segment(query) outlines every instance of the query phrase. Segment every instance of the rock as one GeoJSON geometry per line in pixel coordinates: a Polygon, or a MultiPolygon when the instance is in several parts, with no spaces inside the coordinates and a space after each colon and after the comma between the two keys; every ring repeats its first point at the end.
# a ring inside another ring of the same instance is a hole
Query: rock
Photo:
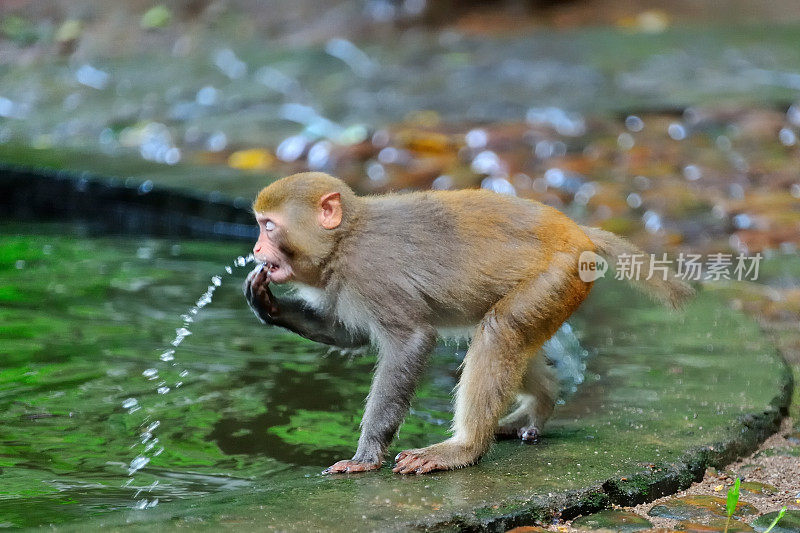
{"type": "Polygon", "coordinates": [[[598,529],[621,532],[631,532],[653,528],[653,524],[643,517],[635,513],[628,511],[613,509],[607,509],[594,514],[580,517],[576,519],[572,522],[572,527],[580,529],[587,529],[594,530],[598,529]]]}
{"type": "MultiPolygon", "coordinates": [[[[771,533],[800,533],[800,510],[788,510],[780,521],[776,524],[771,533]]],[[[778,515],[780,511],[776,511],[762,515],[754,521],[751,524],[755,531],[762,532],[766,530],[772,522],[778,515]]]]}
{"type": "Polygon", "coordinates": [[[786,435],[786,439],[793,444],[797,445],[800,444],[800,430],[795,430],[786,435]]]}
{"type": "MultiPolygon", "coordinates": [[[[681,520],[700,520],[707,522],[717,517],[726,517],[726,500],[719,497],[704,495],[692,495],[679,498],[671,499],[662,504],[652,507],[648,514],[655,517],[671,518],[681,520]]],[[[736,508],[735,517],[757,513],[758,511],[753,505],[740,501],[736,508]]]]}
{"type": "MultiPolygon", "coordinates": [[[[722,532],[726,531],[726,527],[727,519],[715,518],[706,523],[690,522],[679,522],[676,526],[677,529],[691,533],[705,533],[722,532]]],[[[745,523],[732,519],[727,526],[727,533],[747,532],[751,532],[755,530],[745,523]]]]}
{"type": "Polygon", "coordinates": [[[550,533],[547,529],[541,527],[533,526],[519,526],[507,531],[506,533],[550,533]]]}
{"type": "Polygon", "coordinates": [[[755,494],[774,494],[778,492],[778,489],[772,485],[753,481],[749,481],[745,482],[743,481],[740,486],[741,490],[749,492],[755,494]]]}

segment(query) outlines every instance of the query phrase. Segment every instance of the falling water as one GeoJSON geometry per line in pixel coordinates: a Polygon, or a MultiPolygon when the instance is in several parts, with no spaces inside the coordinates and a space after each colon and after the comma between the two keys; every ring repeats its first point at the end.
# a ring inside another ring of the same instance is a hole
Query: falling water
{"type": "MultiPolygon", "coordinates": [[[[183,385],[182,379],[189,375],[189,371],[180,367],[180,363],[174,355],[183,341],[192,334],[190,328],[201,309],[211,303],[215,290],[222,285],[222,275],[215,275],[211,277],[211,283],[190,309],[179,317],[183,324],[175,330],[175,337],[159,355],[159,361],[169,364],[173,372],[177,372],[179,379],[171,382],[160,376],[158,367],[151,367],[144,370],[141,375],[149,381],[155,382],[155,392],[160,395],[165,395],[183,385]]],[[[158,428],[162,425],[160,420],[151,421],[146,418],[139,427],[141,431],[132,448],[138,451],[136,457],[131,460],[127,468],[128,478],[122,487],[131,487],[135,480],[135,474],[150,463],[153,458],[163,453],[165,448],[156,435],[158,428]]],[[[158,498],[139,497],[145,492],[150,494],[158,484],[157,480],[150,485],[137,489],[133,497],[135,501],[133,508],[144,509],[155,507],[158,503],[158,498]]],[[[225,266],[225,274],[231,275],[234,268],[241,268],[254,261],[252,254],[245,257],[240,255],[231,265],[225,266]]],[[[129,397],[122,402],[122,406],[131,415],[141,409],[141,404],[137,398],[129,397]]]]}

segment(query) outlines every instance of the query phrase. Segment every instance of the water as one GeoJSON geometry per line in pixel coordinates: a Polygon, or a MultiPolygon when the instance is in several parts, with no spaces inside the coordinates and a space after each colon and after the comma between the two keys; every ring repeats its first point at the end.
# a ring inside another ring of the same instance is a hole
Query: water
{"type": "MultiPolygon", "coordinates": [[[[169,365],[160,365],[172,375],[171,387],[167,385],[168,379],[155,368],[148,368],[141,373],[149,381],[158,380],[156,393],[160,395],[168,394],[173,389],[179,389],[183,384],[183,379],[190,375],[189,369],[183,369],[181,363],[175,360],[175,351],[187,337],[193,333],[189,330],[200,310],[211,303],[214,293],[222,284],[222,274],[216,274],[210,278],[211,283],[191,308],[179,317],[183,324],[175,330],[175,337],[169,344],[175,348],[165,350],[159,357],[160,361],[169,365]]],[[[128,480],[124,483],[124,487],[132,486],[135,482],[134,474],[148,465],[152,459],[165,451],[155,433],[161,424],[159,420],[150,423],[147,418],[138,426],[143,429],[138,440],[133,447],[141,450],[128,466],[128,480]]],[[[254,261],[252,254],[245,256],[239,256],[229,265],[225,267],[225,273],[232,276],[234,268],[243,268],[254,261]]],[[[122,401],[122,407],[128,410],[129,415],[142,409],[137,399],[132,397],[122,401]]],[[[145,509],[155,507],[159,502],[158,498],[151,499],[141,498],[136,501],[134,508],[145,509]]],[[[158,486],[158,479],[145,489],[139,489],[135,493],[134,498],[138,498],[144,490],[150,493],[158,486]]]]}

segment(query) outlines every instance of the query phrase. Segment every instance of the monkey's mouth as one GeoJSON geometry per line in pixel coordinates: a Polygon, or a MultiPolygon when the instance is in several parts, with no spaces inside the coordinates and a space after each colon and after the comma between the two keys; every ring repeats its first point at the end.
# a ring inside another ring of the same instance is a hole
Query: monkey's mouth
{"type": "Polygon", "coordinates": [[[264,262],[263,267],[267,272],[269,280],[276,283],[287,281],[291,278],[292,273],[289,265],[275,262],[264,262]]]}

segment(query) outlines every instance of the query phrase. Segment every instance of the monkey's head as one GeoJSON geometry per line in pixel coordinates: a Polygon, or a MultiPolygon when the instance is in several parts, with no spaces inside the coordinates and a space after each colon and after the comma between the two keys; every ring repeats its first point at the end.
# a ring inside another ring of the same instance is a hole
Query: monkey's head
{"type": "Polygon", "coordinates": [[[253,249],[254,257],[268,269],[270,280],[277,283],[294,280],[313,285],[317,284],[326,260],[330,257],[339,238],[348,228],[356,214],[358,199],[350,188],[342,181],[324,173],[310,172],[295,174],[276,181],[260,191],[253,205],[253,209],[259,226],[259,237],[253,249]]]}

